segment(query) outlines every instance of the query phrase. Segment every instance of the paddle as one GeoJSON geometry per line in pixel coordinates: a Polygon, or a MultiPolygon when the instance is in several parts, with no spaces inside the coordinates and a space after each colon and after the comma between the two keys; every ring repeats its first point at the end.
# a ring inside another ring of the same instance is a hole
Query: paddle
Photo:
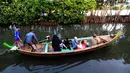
{"type": "Polygon", "coordinates": [[[45,39],[40,41],[37,43],[41,43],[46,41],[48,39],[45,39]]]}

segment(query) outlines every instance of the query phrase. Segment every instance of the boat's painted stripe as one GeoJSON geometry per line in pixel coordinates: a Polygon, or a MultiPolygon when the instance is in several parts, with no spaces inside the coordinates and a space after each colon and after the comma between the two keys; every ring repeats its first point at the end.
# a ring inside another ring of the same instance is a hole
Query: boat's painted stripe
{"type": "Polygon", "coordinates": [[[47,42],[45,48],[45,53],[47,53],[48,52],[48,48],[49,44],[47,42]]]}

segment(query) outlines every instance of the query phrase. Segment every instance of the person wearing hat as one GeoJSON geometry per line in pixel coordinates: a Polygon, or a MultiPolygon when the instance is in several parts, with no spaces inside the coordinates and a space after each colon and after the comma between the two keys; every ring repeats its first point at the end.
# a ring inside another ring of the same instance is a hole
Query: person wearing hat
{"type": "Polygon", "coordinates": [[[20,48],[20,42],[22,42],[20,34],[20,30],[19,32],[20,28],[20,26],[16,26],[16,29],[14,31],[14,38],[16,47],[20,48]]]}

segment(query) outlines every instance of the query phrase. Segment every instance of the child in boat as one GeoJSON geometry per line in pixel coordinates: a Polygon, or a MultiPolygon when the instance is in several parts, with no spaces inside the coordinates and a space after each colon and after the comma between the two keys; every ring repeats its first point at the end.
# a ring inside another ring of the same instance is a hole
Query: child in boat
{"type": "Polygon", "coordinates": [[[84,49],[90,45],[88,44],[87,40],[83,40],[81,41],[80,39],[80,43],[77,45],[77,49],[76,50],[80,49],[84,49]]]}
{"type": "Polygon", "coordinates": [[[83,49],[82,42],[82,40],[79,40],[79,44],[78,42],[76,50],[83,49]]]}
{"type": "Polygon", "coordinates": [[[37,41],[35,42],[38,43],[38,40],[34,32],[33,33],[33,29],[31,29],[29,33],[27,33],[25,38],[24,41],[24,45],[27,44],[32,47],[32,52],[36,51],[36,49],[37,49],[35,44],[33,40],[37,41]]]}
{"type": "Polygon", "coordinates": [[[81,43],[83,48],[89,47],[89,42],[88,44],[87,40],[82,40],[82,42],[81,43]]]}
{"type": "Polygon", "coordinates": [[[14,31],[14,36],[16,48],[17,46],[19,50],[20,47],[22,46],[20,45],[22,41],[21,38],[20,33],[19,29],[20,31],[20,26],[16,26],[16,29],[14,31]]]}
{"type": "Polygon", "coordinates": [[[67,37],[63,42],[66,47],[62,47],[64,48],[68,47],[66,48],[71,49],[71,42],[67,37]]]}

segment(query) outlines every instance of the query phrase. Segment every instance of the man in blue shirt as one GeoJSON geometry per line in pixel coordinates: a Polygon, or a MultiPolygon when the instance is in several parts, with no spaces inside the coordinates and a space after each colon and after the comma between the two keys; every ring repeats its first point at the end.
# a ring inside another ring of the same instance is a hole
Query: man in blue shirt
{"type": "Polygon", "coordinates": [[[14,38],[16,47],[20,48],[20,42],[22,42],[20,34],[20,30],[19,32],[20,28],[20,26],[16,26],[16,29],[14,31],[14,38]]]}
{"type": "Polygon", "coordinates": [[[36,51],[36,46],[34,42],[32,41],[35,40],[38,44],[38,40],[35,34],[32,29],[31,29],[29,33],[27,33],[25,39],[24,40],[24,44],[27,44],[32,47],[32,51],[36,51]]]}

